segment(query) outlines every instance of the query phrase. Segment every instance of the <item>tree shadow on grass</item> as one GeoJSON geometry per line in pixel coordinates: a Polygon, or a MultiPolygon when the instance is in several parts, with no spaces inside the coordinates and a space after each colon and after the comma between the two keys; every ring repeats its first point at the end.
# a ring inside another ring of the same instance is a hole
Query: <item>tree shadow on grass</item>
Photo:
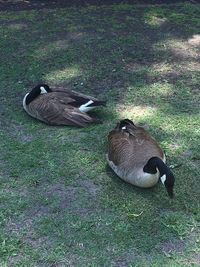
{"type": "MultiPolygon", "coordinates": [[[[109,180],[110,175],[100,169],[97,174],[91,174],[95,166],[94,158],[102,160],[104,145],[101,141],[113,125],[123,114],[115,111],[111,114],[106,114],[120,104],[123,110],[127,105],[155,107],[157,111],[156,115],[152,115],[151,119],[144,117],[143,122],[151,122],[151,130],[161,141],[173,139],[175,134],[183,136],[181,129],[177,131],[166,130],[158,127],[159,121],[153,121],[162,116],[162,121],[169,116],[172,120],[176,116],[188,114],[195,116],[198,112],[198,99],[194,96],[193,91],[199,80],[198,72],[194,69],[198,61],[198,56],[195,47],[190,46],[187,41],[196,33],[197,28],[192,20],[188,25],[184,20],[180,27],[177,20],[183,15],[187,17],[188,11],[186,6],[174,7],[175,16],[171,17],[171,10],[165,8],[163,12],[145,8],[115,6],[111,7],[80,9],[43,10],[40,14],[31,12],[29,18],[26,13],[13,14],[14,23],[12,25],[12,14],[2,30],[4,34],[2,62],[6,62],[1,71],[2,96],[5,114],[9,114],[16,123],[27,122],[19,111],[24,93],[35,84],[42,81],[51,84],[65,85],[73,89],[106,99],[111,103],[111,107],[102,112],[105,121],[104,125],[78,130],[58,128],[60,136],[50,127],[38,125],[37,137],[42,139],[40,144],[32,147],[19,146],[20,151],[14,156],[19,156],[21,151],[33,152],[35,157],[25,160],[28,154],[24,152],[19,161],[23,168],[27,167],[27,172],[33,172],[33,183],[35,178],[49,173],[49,177],[41,177],[41,187],[47,185],[47,180],[63,179],[66,175],[76,177],[74,183],[78,183],[84,174],[102,185],[102,195],[97,198],[101,206],[105,205],[105,213],[99,208],[104,216],[95,217],[99,212],[93,207],[95,226],[91,232],[82,231],[86,241],[93,242],[96,249],[100,247],[93,240],[101,240],[100,250],[109,244],[104,244],[106,238],[110,236],[112,246],[120,242],[119,246],[125,249],[135,246],[144,251],[152,250],[161,240],[179,236],[175,231],[162,224],[159,220],[165,223],[165,219],[158,212],[163,209],[182,211],[187,200],[191,207],[195,207],[197,199],[187,191],[187,187],[192,186],[196,196],[198,192],[198,185],[194,176],[186,184],[178,177],[177,182],[178,199],[172,204],[168,202],[164,189],[159,185],[149,190],[143,190],[131,187],[114,176],[109,180]],[[26,164],[38,164],[36,147],[42,157],[46,172],[37,174],[26,164]],[[75,132],[79,133],[77,139],[81,144],[69,146],[69,140],[75,137],[75,132]],[[131,214],[139,214],[143,210],[144,214],[137,219],[133,218],[129,221],[131,214]],[[78,167],[87,170],[82,176],[76,173],[78,167]],[[111,226],[105,227],[108,219],[111,226]],[[67,162],[70,166],[74,170],[68,170],[67,162]],[[154,217],[155,221],[147,222],[154,217]],[[150,243],[144,246],[151,237],[150,243]],[[63,166],[63,170],[57,171],[63,166]]],[[[40,226],[49,237],[66,242],[65,226],[69,215],[67,210],[59,209],[60,216],[51,218],[51,213],[47,212],[47,221],[36,221],[36,226],[40,226]],[[59,235],[54,223],[57,223],[63,232],[59,235]],[[44,226],[48,226],[47,232],[44,226]],[[49,229],[55,229],[52,233],[49,229]]],[[[77,243],[81,242],[76,227],[67,226],[67,230],[72,230],[71,239],[75,238],[77,243]]],[[[190,138],[194,139],[197,145],[197,134],[188,130],[186,139],[189,147],[190,138]]],[[[186,165],[177,173],[189,177],[190,171],[186,165]]],[[[93,199],[85,197],[84,208],[88,208],[93,199]]],[[[71,219],[72,225],[78,222],[81,216],[77,215],[71,219]]],[[[83,229],[87,229],[89,217],[83,220],[83,229]]],[[[18,171],[22,177],[25,173],[19,167],[18,171]]],[[[60,208],[59,203],[56,208],[51,201],[52,209],[60,208]]],[[[5,22],[5,14],[0,19],[5,22]]],[[[81,196],[77,203],[81,205],[81,196]]],[[[35,205],[34,201],[30,201],[30,205],[35,205]]],[[[29,184],[24,177],[24,184],[29,184]]],[[[89,255],[90,245],[86,251],[89,255]]],[[[35,129],[30,127],[30,133],[35,129]]],[[[71,209],[76,204],[72,202],[71,209]]],[[[80,248],[75,247],[80,253],[80,248]]],[[[65,194],[65,188],[61,191],[65,194]]],[[[6,116],[1,117],[6,120],[6,116]]]]}
{"type": "MultiPolygon", "coordinates": [[[[12,11],[33,10],[39,10],[48,8],[49,9],[61,8],[72,7],[76,7],[78,8],[83,7],[87,7],[91,5],[102,6],[102,5],[123,4],[141,4],[139,5],[148,4],[173,4],[181,2],[188,2],[185,0],[186,1],[180,0],[150,0],[152,1],[146,0],[114,0],[70,0],[72,1],[67,0],[63,1],[64,0],[51,0],[53,1],[44,0],[40,1],[36,0],[27,1],[23,0],[14,1],[16,0],[12,0],[8,1],[0,1],[0,9],[3,11],[12,11]]],[[[193,0],[192,3],[196,2],[193,0]]]]}
{"type": "MultiPolygon", "coordinates": [[[[111,7],[89,7],[78,10],[70,9],[69,12],[64,9],[53,11],[46,10],[42,11],[42,20],[41,14],[31,13],[30,17],[26,18],[26,14],[20,14],[20,19],[14,18],[15,27],[11,24],[12,18],[6,28],[3,44],[5,49],[1,60],[7,63],[2,74],[2,86],[7,89],[2,91],[3,102],[13,107],[17,114],[23,96],[26,91],[38,82],[46,82],[50,84],[62,84],[76,90],[92,94],[98,97],[105,98],[114,105],[119,103],[126,107],[126,103],[133,105],[143,105],[155,107],[162,113],[167,115],[194,114],[198,114],[198,99],[193,91],[198,83],[198,73],[195,69],[199,57],[195,49],[188,44],[187,40],[192,37],[196,29],[192,20],[189,25],[185,23],[183,15],[195,14],[195,9],[188,13],[187,6],[183,5],[174,8],[176,15],[172,16],[169,8],[148,9],[144,7],[115,6],[111,7]],[[182,25],[178,24],[180,17],[184,20],[182,25]],[[18,27],[23,19],[23,29],[18,27]],[[164,83],[166,87],[166,92],[162,92],[164,83]],[[15,110],[16,100],[19,105],[15,110]],[[193,66],[187,65],[190,60],[193,66]],[[10,98],[6,98],[9,90],[10,98]]],[[[18,119],[20,122],[21,114],[18,119]]],[[[9,108],[5,109],[9,112],[9,108]]]]}
{"type": "MultiPolygon", "coordinates": [[[[5,36],[3,61],[7,61],[2,77],[2,84],[7,89],[2,92],[4,103],[12,106],[19,116],[18,109],[21,105],[21,100],[26,90],[39,82],[45,82],[52,84],[65,85],[73,89],[106,99],[112,103],[113,107],[119,103],[123,106],[129,105],[136,106],[142,105],[155,107],[160,114],[168,116],[198,113],[198,99],[192,91],[198,82],[198,72],[194,69],[199,57],[195,47],[191,47],[187,41],[197,31],[192,20],[189,25],[184,22],[184,16],[195,13],[195,9],[188,13],[187,6],[183,5],[174,8],[176,15],[172,16],[169,8],[148,9],[144,7],[115,6],[111,7],[89,7],[78,10],[72,9],[49,10],[43,10],[41,14],[33,13],[27,18],[25,13],[20,15],[19,19],[14,18],[14,25],[11,17],[5,31],[5,36]],[[180,28],[179,20],[181,16],[183,23],[180,28]],[[23,29],[19,27],[21,19],[23,23],[23,29]],[[163,85],[166,85],[166,92],[163,93],[163,85]],[[9,90],[10,99],[6,98],[9,90]],[[190,61],[194,66],[187,65],[190,61]],[[12,42],[12,46],[5,45],[12,42]],[[22,87],[24,87],[21,95],[22,87]]],[[[103,115],[108,121],[119,120],[117,113],[106,116],[103,111],[103,115]]],[[[158,135],[161,140],[165,135],[164,131],[158,135]]],[[[21,115],[15,119],[21,121],[21,115]]],[[[171,138],[169,132],[166,138],[171,138]]]]}
{"type": "MultiPolygon", "coordinates": [[[[131,94],[132,103],[135,104],[154,102],[154,96],[149,95],[148,89],[152,84],[165,82],[172,86],[172,98],[165,97],[164,102],[168,100],[173,107],[172,112],[179,111],[176,101],[180,100],[180,95],[176,96],[178,90],[180,86],[179,81],[183,84],[193,82],[192,77],[197,77],[197,71],[191,70],[187,66],[181,71],[181,67],[191,61],[195,69],[195,63],[199,63],[197,54],[184,56],[183,54],[177,55],[174,47],[177,43],[164,45],[172,40],[181,43],[186,42],[192,35],[184,24],[181,28],[170,20],[159,21],[160,25],[151,25],[148,12],[143,8],[124,10],[117,9],[113,11],[109,8],[104,8],[103,17],[101,9],[93,9],[86,14],[84,9],[77,11],[72,10],[71,16],[65,16],[65,10],[60,10],[60,15],[52,13],[54,20],[48,20],[49,13],[45,11],[39,27],[32,24],[19,38],[13,37],[15,30],[10,32],[10,37],[14,42],[19,53],[19,57],[14,56],[11,60],[17,68],[17,75],[25,86],[29,86],[40,81],[45,81],[51,83],[67,84],[74,89],[81,90],[114,99],[119,103],[125,96],[124,103],[126,100],[127,88],[131,86],[131,94]],[[28,43],[24,42],[17,48],[17,45],[26,34],[28,43]],[[169,70],[160,72],[160,69],[163,64],[168,66],[169,70]],[[142,99],[137,91],[144,88],[142,99]],[[45,24],[51,29],[46,31],[45,24]],[[18,60],[23,63],[19,66],[18,60]]],[[[188,107],[193,99],[191,95],[187,95],[184,106],[188,107]]],[[[180,51],[185,52],[185,48],[179,48],[180,51]]],[[[196,109],[191,109],[191,112],[196,112],[196,109]]],[[[13,57],[14,50],[10,56],[13,57]]],[[[188,46],[187,49],[192,48],[188,46]]]]}

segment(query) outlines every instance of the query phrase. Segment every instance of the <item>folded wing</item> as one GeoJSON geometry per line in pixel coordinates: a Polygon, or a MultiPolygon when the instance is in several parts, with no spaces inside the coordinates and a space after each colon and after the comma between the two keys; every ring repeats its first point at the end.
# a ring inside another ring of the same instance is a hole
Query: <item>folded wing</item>
{"type": "Polygon", "coordinates": [[[97,122],[97,120],[93,118],[92,118],[87,114],[82,112],[76,107],[68,103],[73,102],[73,98],[71,98],[68,94],[62,93],[61,92],[62,96],[56,94],[52,93],[45,94],[45,100],[44,102],[43,95],[41,95],[34,101],[29,104],[29,109],[34,117],[43,121],[51,125],[75,125],[84,127],[85,126],[89,123],[97,122]]]}

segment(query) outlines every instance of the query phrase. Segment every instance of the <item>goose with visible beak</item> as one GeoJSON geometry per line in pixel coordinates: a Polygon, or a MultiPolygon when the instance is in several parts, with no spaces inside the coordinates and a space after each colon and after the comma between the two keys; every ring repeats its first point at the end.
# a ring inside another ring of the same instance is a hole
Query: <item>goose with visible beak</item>
{"type": "Polygon", "coordinates": [[[93,97],[64,88],[60,87],[55,88],[51,88],[45,84],[39,84],[30,91],[32,92],[25,94],[23,101],[23,107],[26,112],[31,116],[50,125],[70,125],[84,127],[91,123],[96,123],[100,120],[91,117],[87,112],[97,107],[101,106],[105,106],[106,101],[100,101],[93,97]]]}
{"type": "Polygon", "coordinates": [[[131,120],[126,119],[119,122],[115,128],[109,133],[108,138],[108,149],[107,160],[109,165],[118,176],[122,179],[136,186],[144,188],[148,188],[154,186],[158,182],[159,178],[164,185],[170,197],[173,197],[174,175],[165,163],[166,161],[164,153],[154,138],[143,128],[135,125],[131,120]]]}

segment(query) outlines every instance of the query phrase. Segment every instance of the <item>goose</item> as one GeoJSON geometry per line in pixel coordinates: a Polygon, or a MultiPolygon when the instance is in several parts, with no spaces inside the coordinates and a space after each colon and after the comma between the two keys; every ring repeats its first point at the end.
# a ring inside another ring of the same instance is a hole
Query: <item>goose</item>
{"type": "Polygon", "coordinates": [[[67,125],[84,127],[91,123],[99,122],[99,120],[92,117],[86,113],[96,107],[105,106],[106,101],[100,101],[95,98],[67,89],[60,87],[55,88],[51,88],[46,84],[39,84],[23,97],[23,107],[26,112],[31,116],[47,124],[52,125],[67,125]]]}
{"type": "Polygon", "coordinates": [[[173,191],[174,183],[175,179],[173,174],[166,164],[166,159],[164,153],[154,138],[143,128],[135,125],[132,121],[128,119],[124,119],[119,122],[116,126],[108,135],[108,153],[106,154],[107,160],[109,165],[118,176],[122,179],[129,183],[142,188],[149,188],[154,186],[158,182],[159,178],[165,187],[168,193],[169,197],[173,198],[173,191]]]}

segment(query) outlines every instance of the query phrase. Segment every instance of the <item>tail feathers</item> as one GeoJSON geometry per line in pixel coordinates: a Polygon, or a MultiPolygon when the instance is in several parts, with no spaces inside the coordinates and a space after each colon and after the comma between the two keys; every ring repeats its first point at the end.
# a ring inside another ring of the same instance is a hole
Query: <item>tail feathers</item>
{"type": "Polygon", "coordinates": [[[97,100],[93,101],[92,99],[91,103],[89,103],[91,101],[88,102],[89,104],[86,106],[91,107],[104,106],[106,106],[106,101],[99,101],[97,100]]]}
{"type": "Polygon", "coordinates": [[[74,106],[79,107],[82,105],[84,105],[86,107],[92,107],[99,106],[103,105],[104,106],[106,105],[106,101],[100,101],[92,98],[90,99],[89,97],[85,97],[73,95],[69,96],[74,100],[70,104],[74,106]]]}
{"type": "Polygon", "coordinates": [[[87,112],[95,108],[96,107],[100,106],[105,105],[105,101],[100,101],[96,100],[92,101],[94,100],[90,100],[84,104],[82,104],[79,108],[80,111],[83,112],[87,112]]]}

